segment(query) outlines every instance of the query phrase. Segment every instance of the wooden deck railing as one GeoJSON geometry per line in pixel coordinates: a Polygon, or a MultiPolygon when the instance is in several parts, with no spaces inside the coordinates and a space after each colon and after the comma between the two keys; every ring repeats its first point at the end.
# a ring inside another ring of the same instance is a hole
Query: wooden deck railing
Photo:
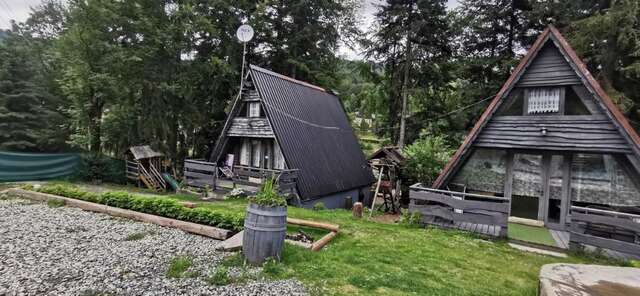
{"type": "Polygon", "coordinates": [[[613,211],[572,206],[570,212],[570,248],[575,249],[581,248],[583,244],[633,255],[640,256],[640,215],[619,212],[613,211]]]}
{"type": "Polygon", "coordinates": [[[490,235],[503,237],[507,235],[509,207],[509,199],[507,198],[427,188],[418,183],[410,187],[410,203],[409,210],[411,213],[416,212],[422,214],[422,223],[453,228],[457,228],[490,235]]]}
{"type": "Polygon", "coordinates": [[[126,161],[126,177],[132,180],[138,181],[140,177],[139,175],[140,173],[139,172],[138,163],[133,161],[126,161]]]}
{"type": "Polygon", "coordinates": [[[184,167],[184,176],[185,182],[188,186],[199,187],[205,187],[207,186],[213,189],[215,188],[215,181],[217,177],[217,166],[213,163],[200,160],[185,160],[184,167]]]}
{"type": "MultiPolygon", "coordinates": [[[[264,169],[237,165],[233,167],[231,181],[236,184],[246,185],[255,187],[259,187],[267,178],[273,177],[277,179],[279,191],[282,193],[295,193],[297,178],[298,175],[297,170],[280,170],[264,169]]],[[[218,170],[216,164],[200,160],[185,160],[184,171],[185,180],[187,185],[195,187],[203,187],[208,186],[215,189],[217,180],[224,177],[218,170]]]]}
{"type": "Polygon", "coordinates": [[[277,170],[257,168],[245,166],[236,165],[233,169],[234,176],[233,180],[235,183],[252,186],[259,186],[265,180],[269,178],[277,178],[279,191],[282,193],[294,193],[296,187],[297,177],[298,175],[297,170],[277,170]]]}

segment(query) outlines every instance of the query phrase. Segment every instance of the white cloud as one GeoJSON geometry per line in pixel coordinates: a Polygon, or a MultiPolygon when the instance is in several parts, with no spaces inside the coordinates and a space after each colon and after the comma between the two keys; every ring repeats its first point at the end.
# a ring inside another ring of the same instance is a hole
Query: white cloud
{"type": "Polygon", "coordinates": [[[40,4],[42,0],[0,0],[0,29],[7,29],[11,27],[10,22],[11,19],[15,20],[18,22],[24,22],[28,17],[31,11],[30,7],[34,7],[40,4]]]}

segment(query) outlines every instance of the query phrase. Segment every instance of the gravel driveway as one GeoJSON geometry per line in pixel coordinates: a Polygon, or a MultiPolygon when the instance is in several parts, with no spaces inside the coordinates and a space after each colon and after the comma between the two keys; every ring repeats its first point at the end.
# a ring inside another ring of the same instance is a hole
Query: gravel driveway
{"type": "Polygon", "coordinates": [[[14,199],[0,200],[0,295],[298,295],[306,295],[304,287],[296,280],[276,281],[255,281],[218,287],[207,283],[205,279],[215,271],[224,255],[214,249],[219,241],[185,233],[179,230],[152,225],[66,207],[52,208],[44,204],[14,199]],[[178,256],[191,256],[194,265],[188,271],[197,275],[193,278],[167,278],[166,273],[172,259],[178,256]],[[135,233],[144,238],[130,240],[135,233]]]}

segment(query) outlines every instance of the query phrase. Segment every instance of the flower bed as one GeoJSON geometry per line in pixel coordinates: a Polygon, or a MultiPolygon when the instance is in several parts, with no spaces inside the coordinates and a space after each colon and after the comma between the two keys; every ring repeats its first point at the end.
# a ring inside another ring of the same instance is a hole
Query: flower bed
{"type": "Polygon", "coordinates": [[[98,193],[86,191],[74,186],[57,184],[55,185],[49,185],[38,188],[26,188],[35,191],[102,204],[106,205],[174,219],[201,224],[213,226],[237,232],[243,230],[244,216],[240,214],[220,213],[208,208],[189,208],[182,205],[176,200],[159,197],[150,197],[131,194],[127,192],[121,191],[98,193]]]}

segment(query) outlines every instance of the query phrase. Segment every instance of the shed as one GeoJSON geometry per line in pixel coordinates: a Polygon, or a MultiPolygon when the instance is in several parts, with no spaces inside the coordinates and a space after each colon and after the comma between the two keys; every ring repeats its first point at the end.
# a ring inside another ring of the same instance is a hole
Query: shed
{"type": "Polygon", "coordinates": [[[141,183],[153,190],[166,190],[167,186],[166,182],[162,175],[166,168],[166,167],[163,163],[164,158],[165,158],[163,153],[154,150],[148,145],[144,145],[140,146],[133,146],[128,149],[125,155],[126,163],[126,172],[127,178],[140,184],[141,183]]]}

